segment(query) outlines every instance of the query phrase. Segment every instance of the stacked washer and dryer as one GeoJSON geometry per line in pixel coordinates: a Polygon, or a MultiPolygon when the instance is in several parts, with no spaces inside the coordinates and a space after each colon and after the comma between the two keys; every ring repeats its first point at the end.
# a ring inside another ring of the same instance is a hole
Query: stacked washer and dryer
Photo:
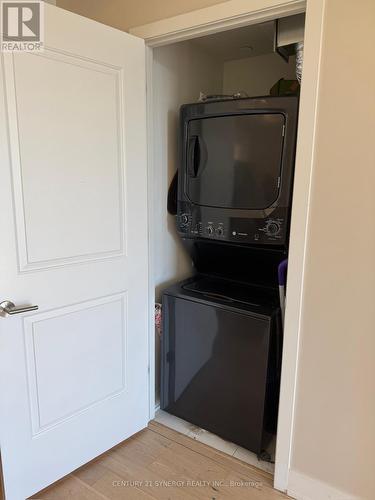
{"type": "Polygon", "coordinates": [[[163,294],[163,325],[161,371],[161,408],[166,411],[259,454],[266,448],[267,442],[276,431],[281,368],[283,334],[278,289],[278,265],[287,258],[298,110],[298,96],[265,97],[217,100],[185,105],[181,107],[177,200],[177,230],[194,264],[194,276],[167,289],[163,294]]]}

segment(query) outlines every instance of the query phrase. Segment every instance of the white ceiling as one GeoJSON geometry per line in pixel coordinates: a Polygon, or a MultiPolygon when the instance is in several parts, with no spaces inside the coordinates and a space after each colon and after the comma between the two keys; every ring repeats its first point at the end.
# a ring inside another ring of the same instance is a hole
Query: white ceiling
{"type": "Polygon", "coordinates": [[[274,31],[275,29],[274,21],[270,21],[264,23],[247,26],[206,36],[193,40],[192,43],[202,49],[210,53],[222,61],[246,58],[273,52],[274,31]]]}

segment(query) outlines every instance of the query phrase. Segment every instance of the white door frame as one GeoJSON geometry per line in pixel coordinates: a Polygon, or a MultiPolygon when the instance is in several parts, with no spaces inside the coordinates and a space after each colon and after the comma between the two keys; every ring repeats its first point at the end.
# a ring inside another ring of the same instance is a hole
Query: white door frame
{"type": "MultiPolygon", "coordinates": [[[[253,0],[250,7],[248,0],[230,0],[210,7],[131,29],[130,33],[145,39],[146,45],[148,117],[152,117],[152,48],[247,25],[254,24],[306,11],[304,69],[300,100],[300,106],[290,241],[287,297],[279,410],[275,467],[274,488],[287,492],[292,448],[299,345],[301,319],[303,312],[305,255],[308,242],[308,230],[310,195],[314,155],[314,145],[317,116],[317,107],[325,0],[253,0]]],[[[149,331],[150,363],[149,381],[150,385],[150,418],[154,417],[155,409],[154,389],[155,379],[155,352],[154,317],[152,312],[149,331]]],[[[148,118],[148,188],[149,220],[152,220],[153,207],[153,139],[152,122],[148,118]]],[[[154,302],[155,284],[153,280],[153,233],[149,229],[149,250],[150,264],[149,293],[150,305],[154,302]]]]}

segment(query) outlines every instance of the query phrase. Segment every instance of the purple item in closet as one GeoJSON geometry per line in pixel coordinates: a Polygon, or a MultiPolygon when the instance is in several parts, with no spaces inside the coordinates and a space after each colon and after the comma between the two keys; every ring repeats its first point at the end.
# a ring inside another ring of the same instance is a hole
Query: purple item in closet
{"type": "Polygon", "coordinates": [[[278,269],[278,282],[279,286],[281,286],[285,287],[286,281],[287,270],[288,264],[288,259],[285,259],[279,264],[278,269]]]}
{"type": "Polygon", "coordinates": [[[287,272],[288,264],[288,259],[285,259],[279,264],[278,269],[278,276],[279,290],[280,302],[281,314],[282,324],[284,327],[285,307],[285,289],[287,272]]]}

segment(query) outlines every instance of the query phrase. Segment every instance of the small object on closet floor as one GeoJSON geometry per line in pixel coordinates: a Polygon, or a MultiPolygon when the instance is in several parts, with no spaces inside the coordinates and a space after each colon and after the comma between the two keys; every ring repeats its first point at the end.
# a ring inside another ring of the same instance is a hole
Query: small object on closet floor
{"type": "Polygon", "coordinates": [[[271,455],[266,450],[262,450],[257,456],[258,460],[261,461],[268,462],[274,464],[275,462],[271,459],[271,455]]]}

